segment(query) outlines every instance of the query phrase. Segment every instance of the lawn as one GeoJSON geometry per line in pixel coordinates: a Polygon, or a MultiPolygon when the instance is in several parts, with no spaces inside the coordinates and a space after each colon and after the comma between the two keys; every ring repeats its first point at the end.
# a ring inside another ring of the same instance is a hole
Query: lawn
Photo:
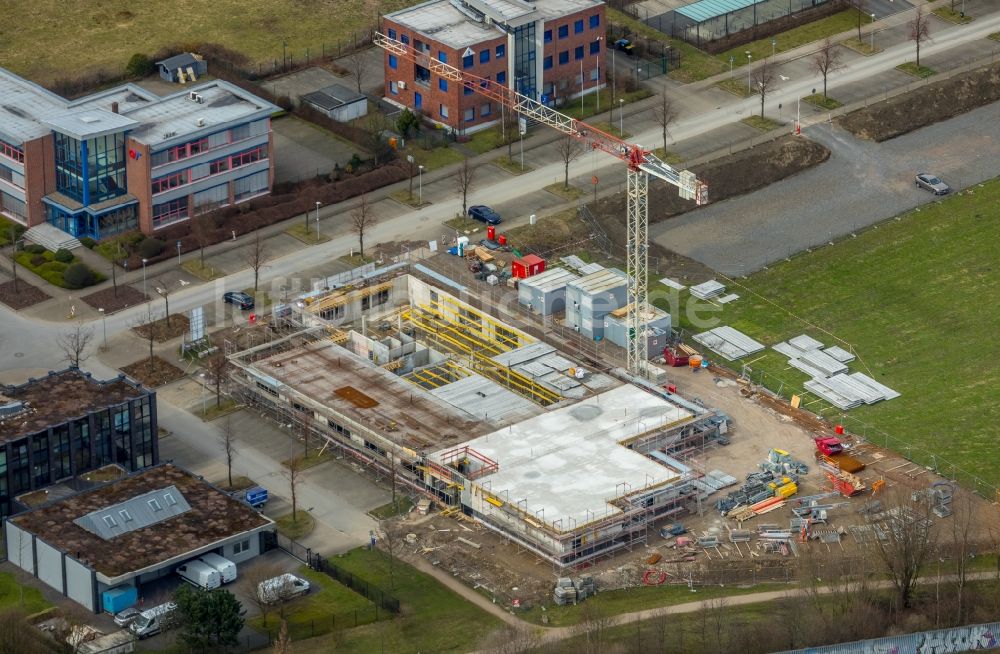
{"type": "MultiPolygon", "coordinates": [[[[355,613],[357,624],[366,624],[376,621],[375,605],[369,600],[326,575],[303,566],[295,574],[309,581],[312,588],[307,595],[289,602],[285,607],[285,616],[289,635],[294,642],[325,634],[335,629],[355,627],[355,613]]],[[[280,622],[276,609],[268,615],[266,623],[260,615],[247,621],[254,628],[276,635],[280,622]]],[[[378,610],[378,618],[391,618],[391,613],[378,610]]]]}
{"type": "Polygon", "coordinates": [[[0,609],[21,608],[30,615],[53,606],[43,598],[41,592],[36,588],[19,584],[12,573],[0,572],[0,609]]]}
{"type": "Polygon", "coordinates": [[[765,132],[773,130],[783,126],[783,124],[771,119],[757,115],[752,115],[745,118],[741,119],[742,123],[759,130],[765,132]]]}
{"type": "Polygon", "coordinates": [[[405,152],[413,155],[416,165],[424,165],[424,172],[427,172],[450,165],[459,163],[464,159],[464,155],[456,149],[445,146],[427,149],[419,147],[410,147],[405,152]]]}
{"type": "Polygon", "coordinates": [[[304,223],[297,223],[286,229],[284,232],[306,244],[313,245],[329,241],[331,237],[322,233],[322,224],[320,227],[320,232],[318,236],[314,225],[307,227],[304,223]]]}
{"type": "Polygon", "coordinates": [[[971,22],[972,18],[971,16],[967,14],[963,15],[961,11],[957,11],[946,6],[934,9],[932,13],[937,16],[952,23],[961,24],[971,22]]]}
{"type": "Polygon", "coordinates": [[[26,230],[26,228],[18,223],[0,216],[0,247],[10,245],[11,241],[11,228],[13,228],[14,232],[13,236],[16,241],[26,230]]]}
{"type": "Polygon", "coordinates": [[[187,272],[204,281],[209,281],[226,275],[225,271],[218,267],[208,263],[202,264],[201,259],[191,259],[182,263],[181,268],[187,272]]]}
{"type": "Polygon", "coordinates": [[[398,495],[396,499],[395,504],[391,501],[368,512],[372,517],[379,520],[387,519],[399,515],[406,514],[414,505],[412,500],[406,496],[398,495]]]}
{"type": "Polygon", "coordinates": [[[707,78],[722,72],[726,68],[717,59],[678,39],[673,39],[633,17],[610,7],[606,7],[607,19],[612,23],[627,27],[632,34],[639,34],[648,39],[666,44],[680,52],[680,67],[668,73],[670,77],[682,82],[691,82],[707,78]]]}
{"type": "MultiPolygon", "coordinates": [[[[906,446],[854,421],[860,420],[914,446],[911,456],[922,465],[935,465],[948,475],[953,464],[995,485],[1000,483],[1000,457],[990,455],[1000,437],[1000,406],[994,401],[1000,389],[1000,342],[995,337],[995,326],[1000,318],[1000,306],[991,300],[1000,288],[997,266],[994,217],[1000,201],[1000,178],[945,200],[928,204],[842,242],[773,266],[750,277],[745,288],[731,288],[743,298],[725,307],[721,320],[769,346],[805,332],[827,344],[854,348],[859,356],[851,370],[864,370],[860,359],[872,370],[868,374],[903,394],[900,398],[850,410],[845,426],[858,433],[866,433],[874,442],[905,452],[906,446]],[[828,335],[809,325],[821,326],[828,335]]],[[[785,398],[807,378],[787,365],[786,358],[770,349],[751,365],[756,381],[765,372],[767,384],[775,389],[783,381],[785,398]]],[[[806,395],[803,403],[840,421],[840,412],[806,395]]],[[[959,481],[976,488],[976,481],[960,474],[959,481]]]]}
{"type": "Polygon", "coordinates": [[[913,62],[907,62],[896,67],[898,70],[918,78],[923,79],[936,74],[936,71],[926,66],[918,65],[913,62]]]}
{"type": "Polygon", "coordinates": [[[251,63],[281,61],[285,37],[287,53],[295,62],[303,59],[308,48],[311,56],[336,50],[338,40],[347,46],[354,31],[361,32],[371,24],[375,15],[389,12],[408,5],[404,0],[382,0],[372,5],[344,0],[311,0],[307,2],[274,2],[270,0],[219,0],[209,3],[192,3],[186,0],[164,0],[153,3],[137,3],[126,0],[62,2],[58,0],[40,0],[30,3],[18,3],[18,12],[6,12],[4,30],[4,67],[41,84],[99,67],[120,73],[132,54],[141,52],[151,56],[160,48],[178,44],[217,43],[246,54],[251,63]]]}
{"type": "MultiPolygon", "coordinates": [[[[580,98],[569,101],[558,110],[562,113],[578,120],[584,120],[596,114],[608,112],[612,107],[612,89],[604,88],[598,93],[591,93],[583,97],[582,104],[580,98]]],[[[651,91],[643,87],[629,93],[619,89],[614,99],[615,111],[619,110],[622,105],[626,105],[646,98],[652,95],[651,91]]]]}
{"type": "Polygon", "coordinates": [[[535,169],[531,166],[526,164],[522,166],[520,156],[518,153],[513,159],[503,156],[493,160],[493,164],[514,175],[518,175],[531,172],[535,169]]]}
{"type": "MultiPolygon", "coordinates": [[[[806,44],[815,42],[857,28],[858,11],[853,8],[794,28],[774,36],[775,45],[772,49],[772,36],[736,47],[715,56],[728,67],[731,56],[736,67],[747,64],[747,50],[751,53],[753,63],[772,56],[772,50],[778,53],[793,49],[806,44]]],[[[870,17],[864,17],[863,30],[870,24],[870,17]]]]}
{"type": "Polygon", "coordinates": [[[571,185],[566,187],[561,181],[547,186],[543,190],[547,191],[557,196],[569,201],[573,201],[578,199],[583,195],[584,191],[581,189],[571,185]]]}
{"type": "Polygon", "coordinates": [[[76,289],[94,285],[103,281],[107,278],[102,274],[89,268],[76,257],[64,251],[67,260],[63,261],[57,260],[56,253],[46,250],[39,253],[24,251],[18,252],[15,256],[18,265],[34,273],[46,281],[61,288],[76,289]],[[69,267],[75,264],[82,264],[91,272],[90,283],[78,284],[73,284],[67,281],[64,274],[69,267]]]}
{"type": "Polygon", "coordinates": [[[422,652],[466,652],[474,649],[484,636],[498,627],[499,621],[438,583],[431,577],[398,560],[394,564],[394,586],[390,586],[388,558],[384,553],[361,548],[331,559],[332,563],[385,590],[402,602],[402,615],[395,619],[336,633],[336,648],[330,636],[295,643],[295,654],[324,654],[334,649],[339,653],[392,652],[398,654],[422,652]]]}
{"type": "Polygon", "coordinates": [[[843,106],[841,102],[829,96],[825,96],[820,93],[807,96],[801,99],[804,101],[824,109],[831,110],[836,109],[843,106]]]}
{"type": "Polygon", "coordinates": [[[292,519],[293,514],[290,512],[274,519],[279,532],[292,540],[299,540],[312,532],[315,526],[315,521],[312,515],[308,512],[299,508],[295,513],[295,520],[292,519]]]}

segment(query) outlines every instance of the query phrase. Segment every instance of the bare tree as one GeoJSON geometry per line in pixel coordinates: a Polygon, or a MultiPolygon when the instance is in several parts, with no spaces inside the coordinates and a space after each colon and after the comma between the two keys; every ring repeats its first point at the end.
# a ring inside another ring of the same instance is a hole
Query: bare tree
{"type": "Polygon", "coordinates": [[[255,228],[253,234],[253,238],[249,244],[244,250],[243,255],[243,262],[253,271],[254,279],[254,295],[258,292],[260,270],[265,266],[268,255],[267,242],[261,238],[260,232],[259,228],[255,228]]]}
{"type": "Polygon", "coordinates": [[[380,528],[388,556],[390,589],[395,589],[394,580],[395,545],[396,541],[395,534],[393,530],[393,526],[389,520],[380,521],[380,528]]]}
{"type": "Polygon", "coordinates": [[[564,189],[569,189],[568,178],[568,171],[569,165],[583,154],[584,149],[581,143],[571,136],[565,135],[558,143],[557,148],[560,158],[564,165],[564,189]]]}
{"type": "Polygon", "coordinates": [[[242,595],[257,608],[262,619],[263,627],[267,628],[268,614],[274,606],[274,599],[280,599],[280,593],[261,593],[260,588],[262,583],[280,576],[285,571],[275,563],[263,563],[263,559],[259,559],[245,570],[241,570],[239,577],[242,588],[242,595]]]}
{"type": "Polygon", "coordinates": [[[661,131],[664,153],[666,153],[667,147],[667,141],[670,127],[675,121],[677,117],[677,111],[674,106],[672,101],[665,90],[658,95],[657,103],[653,108],[654,117],[661,131]]]}
{"type": "Polygon", "coordinates": [[[370,148],[372,152],[374,166],[378,167],[392,158],[393,154],[387,136],[393,126],[391,121],[382,111],[376,111],[368,115],[365,125],[365,130],[367,134],[370,148]]]}
{"type": "Polygon", "coordinates": [[[766,95],[772,89],[775,84],[773,72],[768,66],[766,60],[764,60],[753,75],[754,85],[760,96],[761,110],[760,116],[764,117],[764,110],[766,95]]]}
{"type": "Polygon", "coordinates": [[[19,293],[19,282],[18,278],[16,254],[17,248],[17,233],[16,228],[13,224],[10,225],[8,234],[11,246],[11,257],[14,293],[19,293]]]}
{"type": "Polygon", "coordinates": [[[216,406],[221,407],[221,400],[222,386],[226,381],[231,364],[227,356],[221,351],[216,351],[204,360],[203,366],[208,380],[212,385],[216,396],[216,406]]]}
{"type": "Polygon", "coordinates": [[[352,230],[358,235],[359,241],[359,251],[362,258],[364,257],[364,240],[366,232],[377,223],[377,218],[372,211],[367,199],[367,195],[362,192],[359,206],[350,214],[352,230]]]}
{"type": "Polygon", "coordinates": [[[857,36],[859,43],[862,42],[862,27],[864,18],[869,16],[870,14],[867,10],[867,0],[847,0],[850,7],[856,10],[857,14],[857,36]]]}
{"type": "Polygon", "coordinates": [[[78,368],[82,362],[89,358],[88,350],[94,335],[93,329],[85,326],[83,322],[78,320],[70,330],[61,334],[57,338],[57,345],[63,353],[64,360],[71,366],[78,368]]]}
{"type": "Polygon", "coordinates": [[[150,312],[147,303],[147,311],[145,315],[139,314],[131,323],[132,331],[147,342],[149,353],[149,362],[151,372],[154,364],[154,348],[156,332],[155,329],[157,321],[150,312]]]}
{"type": "Polygon", "coordinates": [[[904,501],[902,497],[897,497],[891,502],[886,504],[887,508],[883,515],[885,525],[883,529],[889,537],[884,540],[875,539],[876,549],[896,593],[896,609],[902,610],[910,607],[918,580],[920,569],[927,559],[934,545],[933,525],[929,501],[914,502],[904,501]]]}
{"type": "Polygon", "coordinates": [[[208,223],[210,216],[206,214],[191,217],[191,232],[199,248],[199,258],[201,266],[205,267],[205,247],[209,244],[210,236],[210,231],[208,223]]]}
{"type": "Polygon", "coordinates": [[[506,144],[508,151],[508,159],[512,160],[512,143],[517,140],[519,127],[518,116],[516,112],[510,110],[503,104],[500,105],[501,113],[501,119],[500,123],[501,135],[501,144],[506,144]]]}
{"type": "Polygon", "coordinates": [[[165,305],[165,315],[167,330],[170,326],[169,296],[172,290],[167,282],[164,278],[158,278],[154,280],[154,288],[157,294],[164,299],[165,305]]]}
{"type": "Polygon", "coordinates": [[[922,5],[918,5],[916,13],[913,19],[908,23],[909,29],[908,39],[914,42],[916,47],[916,65],[920,67],[920,47],[922,42],[930,39],[930,33],[929,16],[925,14],[922,5]]]}
{"type": "Polygon", "coordinates": [[[469,158],[465,157],[461,165],[455,175],[455,181],[459,192],[462,198],[462,216],[467,216],[467,202],[468,194],[472,187],[476,171],[478,167],[470,162],[469,158]]]}
{"type": "Polygon", "coordinates": [[[602,654],[607,651],[609,644],[610,630],[613,625],[613,619],[598,605],[592,602],[584,602],[580,611],[581,620],[576,630],[582,638],[583,651],[587,654],[602,654]]]}
{"type": "Polygon", "coordinates": [[[15,652],[19,654],[46,654],[52,652],[52,641],[40,630],[28,622],[24,613],[20,609],[9,608],[0,611],[0,652],[15,652]]]}
{"type": "Polygon", "coordinates": [[[823,89],[824,99],[827,99],[827,85],[828,75],[846,67],[842,61],[842,51],[839,45],[832,42],[828,37],[819,50],[813,56],[811,60],[811,67],[823,77],[823,89]]]}
{"type": "Polygon", "coordinates": [[[367,55],[367,51],[361,50],[356,50],[345,58],[346,66],[352,79],[356,82],[358,92],[363,93],[362,83],[370,67],[370,60],[367,55]]]}
{"type": "Polygon", "coordinates": [[[283,619],[281,623],[277,638],[275,640],[273,647],[273,654],[292,654],[292,642],[287,630],[287,622],[283,619]]]}
{"type": "Polygon", "coordinates": [[[961,625],[966,623],[969,607],[966,602],[968,575],[968,569],[972,547],[972,530],[975,519],[975,507],[973,501],[964,491],[958,492],[952,484],[952,493],[951,507],[953,514],[951,520],[951,554],[956,564],[955,575],[955,613],[952,624],[961,625]]]}
{"type": "Polygon", "coordinates": [[[301,457],[295,457],[288,460],[285,464],[286,468],[283,473],[284,478],[288,481],[292,506],[292,522],[297,523],[297,495],[298,485],[301,480],[301,475],[303,471],[302,461],[301,457]]]}
{"type": "Polygon", "coordinates": [[[413,193],[412,191],[414,172],[416,165],[415,160],[411,154],[407,158],[409,178],[409,185],[408,198],[412,201],[413,197],[413,193]]]}
{"type": "Polygon", "coordinates": [[[234,458],[238,451],[236,447],[236,435],[232,424],[231,415],[227,415],[223,428],[220,434],[220,439],[223,449],[227,467],[228,480],[229,488],[232,489],[233,485],[233,474],[232,474],[234,458]]]}

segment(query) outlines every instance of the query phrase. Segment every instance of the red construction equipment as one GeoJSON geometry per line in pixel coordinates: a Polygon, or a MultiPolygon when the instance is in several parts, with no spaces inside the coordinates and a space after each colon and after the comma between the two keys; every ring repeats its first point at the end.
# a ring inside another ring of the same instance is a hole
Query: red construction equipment
{"type": "Polygon", "coordinates": [[[663,353],[665,362],[672,367],[686,367],[689,362],[689,356],[681,351],[671,346],[666,346],[663,353]]]}
{"type": "Polygon", "coordinates": [[[814,439],[816,450],[815,456],[818,461],[827,463],[838,470],[850,473],[856,473],[865,469],[865,465],[862,462],[846,453],[843,443],[838,439],[834,437],[822,437],[814,439]]]}

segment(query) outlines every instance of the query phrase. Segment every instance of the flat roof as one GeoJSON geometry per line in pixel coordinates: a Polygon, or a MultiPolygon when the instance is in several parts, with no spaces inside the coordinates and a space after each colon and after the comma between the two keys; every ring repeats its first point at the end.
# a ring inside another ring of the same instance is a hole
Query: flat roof
{"type": "Polygon", "coordinates": [[[348,104],[360,101],[366,101],[366,96],[353,90],[338,84],[333,84],[317,91],[305,94],[301,98],[325,110],[335,109],[348,104]]]}
{"type": "Polygon", "coordinates": [[[45,125],[45,121],[66,112],[68,104],[66,100],[39,85],[24,79],[0,67],[0,138],[15,145],[20,145],[25,142],[50,134],[50,128],[45,125]]]}
{"type": "Polygon", "coordinates": [[[199,58],[192,53],[181,53],[165,59],[155,62],[157,66],[163,66],[170,70],[171,70],[181,67],[187,67],[199,61],[199,58]]]}
{"type": "Polygon", "coordinates": [[[385,437],[413,450],[423,450],[460,442],[471,433],[478,433],[479,422],[474,416],[431,394],[422,388],[326,339],[279,352],[248,364],[250,368],[335,411],[368,426],[385,437]],[[362,397],[375,402],[358,401],[362,397]],[[354,390],[338,393],[342,389],[354,390]]]}
{"type": "MultiPolygon", "coordinates": [[[[139,397],[150,392],[137,383],[128,379],[123,375],[118,378],[106,381],[96,381],[89,375],[74,369],[69,369],[59,372],[52,372],[40,379],[32,379],[20,385],[0,386],[0,394],[10,400],[24,402],[25,410],[0,420],[0,444],[44,430],[50,425],[58,425],[92,411],[121,403],[131,398],[139,397]]],[[[0,399],[0,404],[6,404],[4,400],[0,399]]]]}
{"type": "Polygon", "coordinates": [[[255,510],[188,472],[171,464],[162,464],[100,487],[83,492],[10,518],[15,525],[31,533],[109,578],[113,578],[161,564],[230,537],[268,525],[272,522],[255,510]],[[190,506],[190,510],[140,529],[129,531],[108,540],[79,526],[75,520],[90,513],[172,485],[182,493],[190,506]]]}
{"type": "MultiPolygon", "coordinates": [[[[622,511],[607,501],[620,495],[669,482],[677,478],[678,472],[624,446],[620,442],[655,429],[692,418],[693,413],[631,385],[624,385],[469,441],[462,444],[499,463],[497,472],[476,479],[475,483],[506,502],[517,503],[525,511],[549,523],[562,519],[562,530],[566,531],[622,511]]],[[[442,451],[431,455],[431,459],[441,463],[442,451]]]]}
{"type": "Polygon", "coordinates": [[[753,6],[764,0],[700,0],[686,5],[675,10],[679,14],[696,22],[703,22],[726,14],[753,6]]]}
{"type": "Polygon", "coordinates": [[[564,268],[552,268],[538,274],[522,280],[518,283],[543,292],[550,292],[564,287],[569,283],[579,279],[578,275],[564,268]]]}
{"type": "Polygon", "coordinates": [[[473,373],[468,376],[445,385],[429,390],[429,393],[467,412],[482,421],[496,423],[522,420],[540,413],[543,409],[538,405],[483,376],[473,373]]]}
{"type": "Polygon", "coordinates": [[[124,113],[160,100],[159,96],[134,84],[129,83],[80,98],[71,102],[69,107],[83,109],[87,108],[111,110],[113,103],[118,102],[118,113],[124,113]]]}
{"type": "Polygon", "coordinates": [[[614,268],[607,268],[584,276],[574,281],[568,283],[568,285],[580,290],[585,293],[597,293],[622,286],[627,285],[627,277],[624,272],[614,268]]]}
{"type": "Polygon", "coordinates": [[[280,108],[228,82],[217,80],[188,88],[163,98],[154,103],[128,111],[125,115],[141,124],[130,133],[136,140],[154,147],[177,138],[187,140],[196,132],[212,133],[222,126],[269,115],[280,108]],[[204,102],[189,99],[192,92],[199,94],[204,102]]]}
{"type": "Polygon", "coordinates": [[[81,108],[53,117],[46,121],[45,125],[55,131],[72,137],[80,141],[115,133],[123,132],[136,126],[138,122],[119,113],[103,109],[89,108],[81,108]]]}

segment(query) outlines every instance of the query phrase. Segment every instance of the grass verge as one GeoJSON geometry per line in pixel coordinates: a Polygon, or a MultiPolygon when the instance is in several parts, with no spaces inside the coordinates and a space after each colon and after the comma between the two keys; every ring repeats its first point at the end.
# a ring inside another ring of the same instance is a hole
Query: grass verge
{"type": "Polygon", "coordinates": [[[957,24],[965,24],[970,22],[974,19],[966,13],[964,16],[962,12],[953,10],[949,7],[940,7],[933,10],[933,14],[944,20],[957,24]]]}
{"type": "Polygon", "coordinates": [[[598,93],[591,93],[584,96],[582,101],[578,98],[568,102],[560,108],[560,112],[577,119],[584,119],[597,114],[607,112],[613,108],[618,111],[620,107],[643,99],[651,96],[653,92],[643,87],[634,91],[628,92],[618,92],[614,99],[614,108],[611,89],[605,88],[598,93]],[[623,104],[618,100],[624,100],[623,104]]]}
{"type": "Polygon", "coordinates": [[[419,194],[411,194],[408,190],[394,191],[390,195],[391,199],[413,208],[419,208],[432,204],[429,202],[425,201],[421,204],[419,194]]]}
{"type": "Polygon", "coordinates": [[[408,512],[414,505],[411,499],[405,496],[397,496],[395,504],[391,502],[376,508],[367,513],[374,518],[380,520],[402,515],[408,512]]]}
{"type": "Polygon", "coordinates": [[[352,251],[352,253],[341,256],[337,259],[343,262],[354,267],[359,267],[371,262],[372,258],[367,256],[363,256],[352,251]]]}
{"type": "Polygon", "coordinates": [[[15,608],[22,608],[26,614],[33,614],[51,607],[53,605],[45,600],[39,590],[33,587],[20,584],[12,574],[7,572],[0,572],[0,608],[4,609],[15,608]]]}
{"type": "Polygon", "coordinates": [[[329,241],[331,237],[323,234],[317,235],[315,227],[308,227],[302,223],[298,223],[286,229],[285,233],[304,243],[311,245],[317,244],[329,241]]]}
{"type": "MultiPolygon", "coordinates": [[[[374,622],[376,617],[392,617],[388,612],[375,610],[375,605],[366,598],[326,575],[303,566],[295,574],[310,582],[310,593],[288,602],[284,612],[289,638],[296,643],[337,630],[374,622]]],[[[255,616],[248,621],[249,625],[261,631],[276,635],[281,621],[275,610],[266,619],[261,616],[255,616]]]]}
{"type": "Polygon", "coordinates": [[[752,115],[740,120],[740,122],[763,132],[770,131],[777,128],[782,127],[783,124],[769,118],[756,115],[752,115]]]}
{"type": "MultiPolygon", "coordinates": [[[[1000,408],[993,400],[1000,391],[1000,367],[941,365],[945,362],[963,360],[974,346],[976,362],[1000,361],[1000,343],[994,336],[994,327],[1000,319],[1000,304],[982,301],[997,292],[994,212],[1000,204],[1000,178],[941,201],[930,203],[837,244],[794,258],[751,276],[739,294],[745,299],[725,306],[720,320],[769,345],[805,332],[833,346],[833,336],[816,332],[811,325],[821,325],[841,340],[840,347],[852,346],[871,370],[865,373],[901,393],[899,398],[851,410],[847,417],[818,401],[808,408],[827,414],[879,444],[903,451],[903,440],[913,446],[910,456],[917,462],[952,474],[951,464],[993,485],[1000,483],[1000,457],[987,455],[994,451],[1000,408]],[[855,419],[876,427],[901,441],[886,440],[884,434],[857,423],[855,419]],[[934,394],[927,396],[927,380],[933,380],[934,394]]],[[[783,396],[799,393],[806,376],[788,368],[786,357],[769,350],[753,365],[755,375],[766,374],[768,387],[784,382],[783,396]]],[[[967,486],[979,488],[975,479],[959,473],[957,479],[967,486]]],[[[851,363],[852,370],[863,370],[858,363],[851,363]]]]}
{"type": "Polygon", "coordinates": [[[492,161],[493,165],[497,166],[506,171],[515,175],[518,175],[531,172],[535,169],[531,166],[526,164],[522,166],[520,158],[516,155],[513,159],[506,156],[502,156],[492,161]]]}
{"type": "Polygon", "coordinates": [[[715,86],[734,95],[743,98],[747,98],[751,96],[751,93],[746,83],[741,79],[734,78],[720,81],[716,83],[715,86]]]}
{"type": "Polygon", "coordinates": [[[627,27],[631,34],[638,34],[647,39],[668,45],[680,53],[680,67],[669,72],[668,77],[683,82],[691,82],[708,78],[725,70],[725,65],[714,57],[679,39],[671,39],[661,32],[647,25],[641,21],[619,10],[607,6],[606,13],[609,22],[627,27]]]}
{"type": "Polygon", "coordinates": [[[676,152],[664,150],[661,146],[654,149],[652,154],[659,159],[671,166],[683,163],[683,158],[676,152]]]}
{"type": "Polygon", "coordinates": [[[274,519],[277,527],[280,533],[293,540],[298,540],[306,536],[312,532],[315,526],[315,521],[313,517],[309,512],[299,509],[294,514],[290,512],[274,519]]]}
{"type": "Polygon", "coordinates": [[[574,186],[566,186],[562,183],[555,183],[547,186],[542,189],[569,201],[577,200],[583,195],[584,191],[574,186]]]}
{"type": "MultiPolygon", "coordinates": [[[[222,401],[217,405],[214,398],[208,398],[203,410],[200,404],[194,412],[194,414],[206,422],[211,421],[231,413],[239,409],[239,404],[230,398],[222,398],[222,401]]],[[[209,390],[205,392],[207,398],[209,390]]]]}
{"type": "Polygon", "coordinates": [[[989,35],[988,38],[995,41],[1000,41],[1000,32],[996,32],[989,35]]]}
{"type": "Polygon", "coordinates": [[[824,109],[833,110],[843,106],[842,103],[835,99],[821,94],[814,94],[802,98],[804,101],[824,109]]]}
{"type": "MultiPolygon", "coordinates": [[[[305,470],[316,466],[334,458],[331,452],[327,451],[311,450],[308,455],[296,457],[300,465],[300,470],[305,470]]],[[[282,465],[287,467],[290,460],[283,460],[282,465]]]]}
{"type": "Polygon", "coordinates": [[[183,262],[181,266],[183,270],[203,281],[208,281],[222,277],[226,275],[225,271],[220,268],[207,263],[203,264],[199,259],[194,259],[183,262]]]}
{"type": "Polygon", "coordinates": [[[928,67],[917,64],[913,62],[906,62],[906,63],[896,66],[896,69],[915,77],[922,79],[927,78],[937,73],[936,71],[928,67]]]}
{"type": "MultiPolygon", "coordinates": [[[[746,65],[747,61],[746,51],[749,51],[754,62],[771,57],[773,52],[780,53],[839,34],[857,27],[858,13],[857,9],[849,9],[791,29],[773,37],[774,45],[772,47],[772,36],[730,49],[715,56],[728,67],[730,57],[732,57],[736,66],[746,65]]],[[[866,15],[863,20],[870,22],[870,18],[866,15]]]]}
{"type": "Polygon", "coordinates": [[[613,122],[595,122],[590,124],[600,130],[618,137],[621,138],[627,138],[632,136],[631,132],[621,130],[622,121],[615,121],[613,122]]]}
{"type": "Polygon", "coordinates": [[[407,150],[407,154],[412,154],[417,165],[423,165],[426,172],[461,162],[465,156],[457,150],[450,147],[441,146],[436,148],[426,149],[415,147],[407,150]]]}
{"type": "Polygon", "coordinates": [[[865,56],[870,56],[878,53],[883,50],[877,46],[873,48],[870,40],[860,40],[856,38],[852,38],[841,42],[841,45],[861,54],[865,56]]]}
{"type": "Polygon", "coordinates": [[[330,559],[333,563],[397,597],[403,605],[402,615],[395,619],[295,643],[295,654],[325,654],[329,652],[367,654],[371,652],[464,652],[473,650],[485,635],[500,626],[499,621],[440,584],[433,578],[398,560],[393,561],[391,574],[388,557],[380,551],[361,548],[330,559]]]}

